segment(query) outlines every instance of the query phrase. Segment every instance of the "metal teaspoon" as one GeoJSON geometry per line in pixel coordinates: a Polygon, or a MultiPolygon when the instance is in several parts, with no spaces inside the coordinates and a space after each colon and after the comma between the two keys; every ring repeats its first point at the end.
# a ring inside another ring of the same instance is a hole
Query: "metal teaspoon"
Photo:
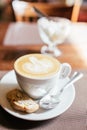
{"type": "MultiPolygon", "coordinates": [[[[57,103],[61,103],[60,102],[59,98],[61,94],[62,94],[65,89],[71,86],[72,86],[72,84],[76,82],[78,80],[83,77],[83,74],[79,72],[74,72],[74,73],[67,83],[63,86],[63,89],[62,87],[60,91],[56,93],[56,96],[53,92],[52,94],[52,90],[50,94],[50,92],[41,99],[39,103],[41,108],[47,109],[51,109],[55,107],[57,107],[55,106],[59,104],[57,103]]],[[[57,91],[55,86],[54,91],[57,91]]]]}

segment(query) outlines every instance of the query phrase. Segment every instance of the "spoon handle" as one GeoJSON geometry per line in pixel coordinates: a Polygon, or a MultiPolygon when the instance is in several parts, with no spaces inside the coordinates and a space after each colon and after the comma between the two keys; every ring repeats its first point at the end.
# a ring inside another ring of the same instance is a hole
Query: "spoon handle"
{"type": "Polygon", "coordinates": [[[32,7],[39,17],[46,17],[49,21],[50,19],[50,17],[42,12],[40,10],[33,6],[34,7],[32,7]]]}
{"type": "Polygon", "coordinates": [[[60,91],[61,92],[65,91],[63,90],[69,87],[70,85],[74,83],[78,80],[83,77],[83,73],[75,72],[70,79],[64,86],[60,91]]]}
{"type": "Polygon", "coordinates": [[[55,87],[54,90],[52,90],[49,92],[50,96],[54,97],[58,96],[56,97],[60,97],[57,95],[61,95],[64,90],[69,87],[70,87],[70,85],[74,83],[78,80],[83,77],[83,74],[78,72],[74,72],[74,73],[67,83],[58,91],[58,86],[55,87]]]}
{"type": "Polygon", "coordinates": [[[35,7],[33,6],[34,11],[38,14],[39,17],[45,17],[47,16],[35,7]]]}

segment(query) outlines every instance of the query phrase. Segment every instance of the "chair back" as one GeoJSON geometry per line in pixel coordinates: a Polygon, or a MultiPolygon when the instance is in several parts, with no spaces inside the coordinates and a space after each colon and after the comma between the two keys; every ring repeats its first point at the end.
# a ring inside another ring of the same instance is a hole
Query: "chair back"
{"type": "Polygon", "coordinates": [[[28,2],[20,1],[16,0],[18,1],[14,1],[13,0],[12,5],[14,12],[16,20],[17,21],[23,21],[32,22],[36,22],[39,17],[38,16],[32,7],[34,6],[35,7],[41,11],[42,12],[48,15],[49,16],[51,16],[64,17],[72,20],[73,19],[72,15],[73,16],[75,15],[73,14],[72,13],[73,10],[73,13],[77,13],[72,9],[74,9],[74,5],[72,6],[68,6],[64,4],[58,4],[60,3],[56,4],[58,3],[55,4],[51,3],[47,3],[43,2],[45,3],[39,2],[34,3],[36,2],[28,2]]]}

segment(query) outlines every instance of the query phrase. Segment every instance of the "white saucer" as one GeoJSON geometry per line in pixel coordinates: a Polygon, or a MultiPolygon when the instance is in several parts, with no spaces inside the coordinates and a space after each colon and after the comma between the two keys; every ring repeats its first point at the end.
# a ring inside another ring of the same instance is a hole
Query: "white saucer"
{"type": "MultiPolygon", "coordinates": [[[[75,89],[73,85],[66,90],[68,91],[64,91],[64,92],[61,97],[62,100],[61,101],[54,109],[48,110],[44,110],[40,108],[36,113],[28,114],[17,111],[16,111],[13,109],[12,108],[6,98],[6,93],[11,90],[15,88],[21,88],[17,85],[19,84],[17,83],[15,75],[14,70],[13,70],[9,72],[1,79],[0,88],[0,104],[4,110],[8,112],[9,113],[14,116],[22,119],[35,121],[44,120],[50,119],[56,117],[64,112],[70,107],[74,100],[75,96],[75,89]]],[[[61,81],[60,79],[58,82],[58,87],[60,84],[60,86],[64,84],[66,81],[67,83],[68,78],[61,81]]]]}

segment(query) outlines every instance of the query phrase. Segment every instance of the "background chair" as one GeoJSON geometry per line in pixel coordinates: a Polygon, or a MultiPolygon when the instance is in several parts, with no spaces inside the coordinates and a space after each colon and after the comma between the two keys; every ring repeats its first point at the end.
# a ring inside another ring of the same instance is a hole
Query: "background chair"
{"type": "Polygon", "coordinates": [[[75,1],[72,12],[71,21],[76,22],[78,21],[80,10],[82,2],[81,0],[75,0],[75,1]]]}
{"type": "Polygon", "coordinates": [[[14,12],[16,20],[17,21],[25,21],[32,22],[36,22],[39,17],[37,15],[33,9],[32,6],[36,7],[38,9],[44,13],[50,16],[54,16],[63,17],[70,19],[72,18],[72,10],[73,12],[74,14],[73,7],[74,9],[74,5],[72,6],[68,6],[64,4],[60,4],[58,3],[59,4],[55,3],[57,4],[51,3],[47,3],[43,2],[45,3],[39,2],[34,3],[36,2],[30,2],[18,1],[14,1],[13,0],[12,5],[14,12]]]}

